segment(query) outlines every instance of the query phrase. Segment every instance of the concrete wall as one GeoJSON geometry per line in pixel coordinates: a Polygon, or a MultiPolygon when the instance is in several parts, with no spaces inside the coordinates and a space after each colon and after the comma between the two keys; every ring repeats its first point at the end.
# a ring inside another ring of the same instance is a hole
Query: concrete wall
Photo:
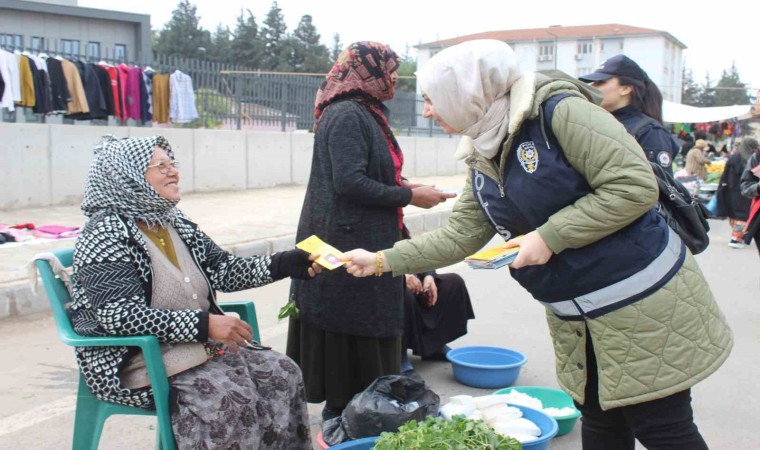
{"type": "MultiPolygon", "coordinates": [[[[108,127],[13,123],[0,123],[0,209],[5,210],[22,208],[77,204],[81,201],[86,175],[92,159],[92,148],[105,133],[125,137],[142,137],[160,134],[168,139],[181,166],[181,189],[183,193],[243,190],[287,184],[305,184],[308,180],[311,164],[313,135],[308,133],[287,133],[190,129],[155,129],[139,127],[108,127]]],[[[434,138],[398,137],[405,154],[404,176],[408,177],[443,176],[466,172],[464,164],[453,159],[458,140],[454,138],[434,138]]]]}

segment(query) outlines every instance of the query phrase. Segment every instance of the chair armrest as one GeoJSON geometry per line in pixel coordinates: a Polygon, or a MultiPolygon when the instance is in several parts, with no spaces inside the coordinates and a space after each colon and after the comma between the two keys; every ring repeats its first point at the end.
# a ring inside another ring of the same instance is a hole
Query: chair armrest
{"type": "Polygon", "coordinates": [[[261,342],[258,328],[256,312],[254,303],[251,301],[231,301],[227,302],[220,302],[219,305],[224,312],[234,312],[238,314],[242,320],[248,323],[253,330],[254,340],[261,342]]]}
{"type": "Polygon", "coordinates": [[[154,336],[115,336],[97,337],[77,336],[76,339],[68,339],[66,343],[71,346],[77,347],[90,346],[118,346],[139,347],[143,355],[145,362],[151,386],[153,389],[156,403],[158,404],[168,400],[169,385],[167,376],[158,339],[154,336]]]}

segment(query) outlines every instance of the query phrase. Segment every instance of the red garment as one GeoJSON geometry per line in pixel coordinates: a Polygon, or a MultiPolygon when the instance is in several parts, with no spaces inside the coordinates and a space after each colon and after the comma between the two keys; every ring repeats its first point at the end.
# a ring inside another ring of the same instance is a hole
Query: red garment
{"type": "Polygon", "coordinates": [[[139,68],[130,68],[128,73],[126,95],[126,107],[128,118],[140,121],[142,120],[141,107],[141,103],[140,84],[143,83],[143,70],[139,68]]]}
{"type": "Polygon", "coordinates": [[[126,121],[129,117],[128,108],[127,85],[127,81],[130,70],[128,66],[124,64],[120,64],[118,67],[119,77],[119,85],[122,102],[122,110],[123,118],[119,120],[126,121]]]}
{"type": "Polygon", "coordinates": [[[351,94],[361,97],[366,97],[381,102],[392,99],[394,95],[394,84],[390,75],[398,69],[398,56],[388,47],[379,43],[367,41],[352,43],[340,56],[331,69],[318,91],[315,101],[314,116],[318,120],[324,109],[337,98],[351,94]]]}
{"type": "Polygon", "coordinates": [[[119,71],[116,67],[107,65],[100,65],[107,70],[109,77],[113,96],[115,116],[118,120],[123,121],[127,119],[123,112],[122,107],[122,100],[121,91],[119,88],[119,71]]]}

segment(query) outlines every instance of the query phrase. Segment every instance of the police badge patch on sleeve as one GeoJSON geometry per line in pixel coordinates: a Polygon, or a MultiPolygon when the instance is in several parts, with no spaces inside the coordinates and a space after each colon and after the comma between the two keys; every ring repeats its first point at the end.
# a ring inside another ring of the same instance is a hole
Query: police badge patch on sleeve
{"type": "Polygon", "coordinates": [[[670,153],[666,151],[662,151],[657,154],[657,162],[662,166],[666,168],[671,166],[672,162],[672,159],[670,153]]]}
{"type": "Polygon", "coordinates": [[[528,141],[520,144],[517,150],[517,154],[518,160],[525,171],[530,174],[536,172],[539,160],[538,156],[538,152],[533,141],[528,141]]]}

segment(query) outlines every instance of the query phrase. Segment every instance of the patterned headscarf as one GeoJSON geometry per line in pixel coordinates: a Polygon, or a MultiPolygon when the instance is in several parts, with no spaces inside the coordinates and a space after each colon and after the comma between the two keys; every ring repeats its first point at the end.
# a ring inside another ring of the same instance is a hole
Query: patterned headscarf
{"type": "Polygon", "coordinates": [[[494,157],[508,132],[510,103],[510,90],[513,85],[522,75],[515,52],[505,42],[485,39],[468,41],[442,50],[427,61],[417,72],[417,79],[422,93],[430,99],[438,115],[459,133],[472,139],[472,143],[477,151],[488,158],[494,157]]]}
{"type": "Polygon", "coordinates": [[[160,197],[144,176],[152,157],[155,147],[163,148],[173,161],[174,155],[168,142],[163,136],[155,136],[147,138],[130,138],[118,139],[112,135],[108,135],[94,148],[95,156],[87,176],[84,197],[81,208],[87,217],[91,217],[101,212],[109,212],[119,214],[134,220],[140,220],[151,226],[159,225],[164,227],[168,226],[177,213],[176,205],[179,200],[171,200],[160,197]]]}
{"type": "Polygon", "coordinates": [[[352,94],[369,98],[381,102],[389,100],[394,97],[394,84],[391,79],[391,74],[398,69],[398,55],[387,46],[376,42],[362,41],[351,44],[346,50],[341,53],[319,89],[315,100],[314,117],[319,119],[324,109],[338,97],[344,97],[352,94]]]}

